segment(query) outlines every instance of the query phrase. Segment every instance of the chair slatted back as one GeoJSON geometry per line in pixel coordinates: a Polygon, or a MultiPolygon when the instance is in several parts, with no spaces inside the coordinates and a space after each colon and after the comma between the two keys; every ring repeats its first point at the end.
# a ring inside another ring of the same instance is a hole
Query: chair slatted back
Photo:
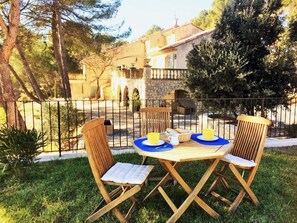
{"type": "Polygon", "coordinates": [[[96,182],[101,184],[101,177],[110,167],[114,165],[115,161],[112,154],[108,143],[107,136],[105,131],[104,122],[104,118],[97,118],[86,123],[83,127],[81,131],[83,135],[86,150],[88,157],[89,162],[96,182]]]}
{"type": "Polygon", "coordinates": [[[171,120],[170,118],[171,108],[165,107],[145,107],[147,108],[142,108],[140,109],[141,117],[141,135],[144,136],[149,132],[162,132],[171,127],[171,120]]]}
{"type": "Polygon", "coordinates": [[[248,160],[252,160],[258,164],[263,153],[268,128],[271,123],[270,121],[266,119],[261,117],[249,116],[237,116],[238,123],[234,141],[234,147],[230,153],[234,155],[248,160]]]}

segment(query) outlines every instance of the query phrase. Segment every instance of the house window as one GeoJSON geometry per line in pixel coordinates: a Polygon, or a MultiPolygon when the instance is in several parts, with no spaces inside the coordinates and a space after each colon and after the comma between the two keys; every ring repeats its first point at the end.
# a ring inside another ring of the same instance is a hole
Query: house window
{"type": "Polygon", "coordinates": [[[149,40],[145,42],[146,52],[149,52],[150,50],[150,41],[149,40]]]}
{"type": "Polygon", "coordinates": [[[172,68],[173,69],[175,64],[176,54],[172,54],[168,55],[166,59],[167,59],[167,64],[168,68],[172,68]]]}

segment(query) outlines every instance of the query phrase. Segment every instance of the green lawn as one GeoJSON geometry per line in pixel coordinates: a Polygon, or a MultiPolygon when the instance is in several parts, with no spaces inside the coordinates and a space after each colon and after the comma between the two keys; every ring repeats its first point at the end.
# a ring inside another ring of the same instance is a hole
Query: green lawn
{"type": "MultiPolygon", "coordinates": [[[[97,187],[94,181],[86,158],[79,158],[38,164],[31,173],[27,180],[15,180],[11,179],[7,176],[0,176],[0,222],[3,223],[32,223],[38,222],[43,223],[54,222],[61,223],[82,222],[96,205],[100,198],[97,187]]],[[[192,204],[190,207],[180,219],[179,222],[254,222],[284,222],[288,223],[297,222],[297,170],[296,166],[297,160],[297,147],[291,147],[284,150],[269,150],[265,151],[258,173],[253,184],[253,189],[261,202],[261,206],[257,208],[252,205],[247,201],[243,201],[235,213],[229,213],[224,211],[224,204],[210,197],[204,199],[223,216],[218,220],[214,220],[202,211],[196,204],[192,204]]],[[[130,222],[165,222],[172,213],[170,209],[160,195],[157,195],[135,211],[130,222]]],[[[191,162],[181,166],[181,172],[184,177],[188,179],[192,186],[206,169],[204,162],[191,162]]],[[[165,189],[172,198],[173,195],[178,206],[186,196],[182,189],[169,184],[165,189]]],[[[116,156],[117,160],[137,163],[141,163],[141,158],[136,154],[125,154],[116,156]]],[[[112,214],[107,214],[98,221],[107,223],[117,222],[112,214]]],[[[142,198],[155,184],[151,183],[138,195],[142,198]]]]}

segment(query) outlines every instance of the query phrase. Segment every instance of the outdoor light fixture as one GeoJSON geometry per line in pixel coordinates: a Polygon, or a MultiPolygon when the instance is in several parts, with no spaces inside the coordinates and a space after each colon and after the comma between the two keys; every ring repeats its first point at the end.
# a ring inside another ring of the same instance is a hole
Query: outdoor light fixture
{"type": "Polygon", "coordinates": [[[111,125],[111,120],[104,120],[104,125],[107,126],[111,126],[112,124],[111,125]]]}

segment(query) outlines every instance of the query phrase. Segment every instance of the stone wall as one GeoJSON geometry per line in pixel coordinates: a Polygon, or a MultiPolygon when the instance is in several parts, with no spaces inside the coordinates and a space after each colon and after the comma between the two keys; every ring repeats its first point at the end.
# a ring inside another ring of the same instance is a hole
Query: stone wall
{"type": "Polygon", "coordinates": [[[143,74],[144,81],[145,87],[144,85],[145,91],[145,99],[162,99],[171,92],[175,90],[185,90],[183,86],[182,80],[176,80],[156,79],[151,79],[151,67],[149,66],[145,66],[144,71],[144,76],[143,74]]]}
{"type": "Polygon", "coordinates": [[[146,92],[145,90],[146,99],[163,99],[166,95],[175,90],[182,89],[183,89],[182,81],[178,80],[153,80],[149,79],[148,81],[147,79],[145,83],[146,87],[146,92]]]}

